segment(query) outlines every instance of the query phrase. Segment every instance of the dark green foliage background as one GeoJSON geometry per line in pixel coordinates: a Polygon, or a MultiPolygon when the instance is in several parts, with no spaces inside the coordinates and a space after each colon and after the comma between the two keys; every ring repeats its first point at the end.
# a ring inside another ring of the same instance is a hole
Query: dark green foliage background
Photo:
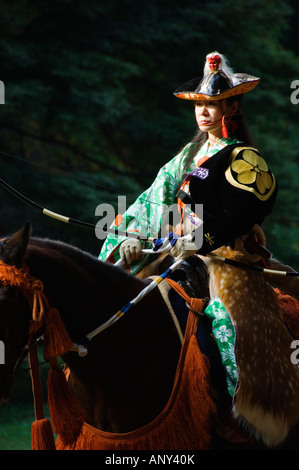
{"type": "MultiPolygon", "coordinates": [[[[5,83],[5,104],[0,106],[0,173],[2,179],[44,207],[77,219],[96,223],[95,208],[102,203],[117,204],[117,195],[127,195],[129,205],[151,183],[160,167],[174,156],[196,131],[192,104],[175,98],[172,91],[192,77],[201,76],[206,54],[214,50],[225,54],[236,72],[247,72],[262,78],[260,85],[245,97],[244,107],[250,128],[260,150],[277,177],[280,189],[276,207],[264,226],[269,248],[275,256],[299,270],[299,214],[297,209],[299,184],[299,105],[291,104],[291,82],[299,79],[299,48],[298,33],[299,3],[295,0],[108,0],[50,0],[1,0],[0,5],[0,79],[5,83]]],[[[0,187],[0,233],[4,235],[19,229],[28,219],[32,222],[34,235],[60,239],[98,255],[101,243],[92,230],[70,226],[43,216],[0,187]]]]}

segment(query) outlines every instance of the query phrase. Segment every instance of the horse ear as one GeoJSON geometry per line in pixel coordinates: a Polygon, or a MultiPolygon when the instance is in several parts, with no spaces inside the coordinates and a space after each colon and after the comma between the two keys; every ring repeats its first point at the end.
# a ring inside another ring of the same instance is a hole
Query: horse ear
{"type": "Polygon", "coordinates": [[[22,228],[10,238],[3,244],[2,251],[2,257],[3,261],[7,264],[16,266],[18,268],[22,267],[28,243],[29,243],[31,232],[31,225],[28,221],[22,228]]]}

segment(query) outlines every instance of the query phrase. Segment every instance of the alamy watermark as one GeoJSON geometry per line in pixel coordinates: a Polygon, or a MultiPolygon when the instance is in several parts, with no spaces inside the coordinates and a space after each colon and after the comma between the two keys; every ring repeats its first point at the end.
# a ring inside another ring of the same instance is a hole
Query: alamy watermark
{"type": "MultiPolygon", "coordinates": [[[[143,234],[149,234],[143,237],[157,238],[165,238],[169,235],[169,226],[175,227],[181,223],[181,215],[178,209],[177,203],[170,205],[161,204],[158,209],[152,205],[145,206],[141,204],[139,210],[136,210],[134,217],[134,224],[127,226],[123,222],[120,226],[119,231],[124,232],[132,230],[131,235],[139,235],[141,239],[143,234]],[[161,224],[156,228],[155,221],[156,218],[161,218],[161,224]],[[133,230],[138,225],[138,232],[133,230]]],[[[118,209],[116,214],[114,207],[110,204],[102,204],[98,205],[95,211],[95,215],[102,218],[96,224],[95,232],[97,239],[104,240],[108,234],[103,228],[104,226],[111,227],[117,215],[126,213],[126,196],[118,196],[118,209]]],[[[183,222],[185,229],[188,224],[189,229],[184,233],[192,233],[194,236],[194,242],[198,249],[202,248],[203,240],[203,204],[196,204],[192,208],[186,203],[183,222]]],[[[116,236],[118,234],[118,227],[112,227],[116,236]]]]}
{"type": "Polygon", "coordinates": [[[297,105],[299,102],[299,80],[293,80],[290,87],[292,89],[294,89],[295,90],[291,93],[290,100],[292,104],[297,105]]]}
{"type": "Polygon", "coordinates": [[[292,364],[298,365],[299,363],[299,340],[293,340],[291,344],[291,349],[294,349],[294,351],[292,352],[290,357],[292,364]]]}
{"type": "Polygon", "coordinates": [[[3,341],[0,341],[0,365],[4,365],[5,363],[5,346],[3,341]]]}
{"type": "Polygon", "coordinates": [[[5,104],[5,87],[4,82],[0,80],[0,104],[5,104]]]}

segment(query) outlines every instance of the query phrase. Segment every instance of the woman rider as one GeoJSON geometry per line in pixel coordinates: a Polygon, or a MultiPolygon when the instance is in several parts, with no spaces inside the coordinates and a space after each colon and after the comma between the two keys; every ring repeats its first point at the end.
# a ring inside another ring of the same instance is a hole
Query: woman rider
{"type": "MultiPolygon", "coordinates": [[[[151,248],[153,244],[117,235],[117,229],[131,231],[147,237],[159,237],[169,222],[169,212],[177,203],[182,216],[181,233],[190,238],[187,234],[193,231],[193,238],[196,242],[195,252],[204,255],[250,232],[255,224],[260,225],[271,211],[277,195],[276,181],[268,166],[256,148],[249,134],[242,111],[242,96],[256,87],[260,79],[247,74],[233,73],[223,55],[215,52],[207,56],[202,79],[196,78],[179,87],[174,94],[179,98],[193,101],[195,106],[195,115],[198,129],[194,138],[169,162],[162,167],[152,185],[138,197],[134,204],[123,214],[119,225],[114,224],[116,235],[108,234],[98,258],[114,262],[122,257],[132,274],[136,274],[148,263],[152,260],[154,255],[143,255],[142,248],[151,248]],[[199,214],[194,213],[195,204],[200,204],[203,209],[199,214]],[[199,230],[201,235],[199,245],[195,235],[199,230]]],[[[184,237],[180,237],[172,250],[172,255],[186,257],[193,253],[185,250],[184,237]]]]}
{"type": "MultiPolygon", "coordinates": [[[[233,73],[223,55],[216,52],[207,55],[202,79],[196,78],[183,85],[173,93],[179,98],[193,101],[195,106],[195,116],[198,128],[194,138],[170,161],[163,166],[151,186],[140,195],[132,206],[122,215],[121,223],[112,225],[116,228],[116,235],[108,234],[98,258],[112,262],[123,258],[131,274],[135,275],[157,255],[142,254],[142,248],[152,248],[152,244],[133,238],[117,236],[117,229],[130,231],[149,237],[159,238],[170,222],[169,213],[175,206],[182,216],[178,233],[182,235],[171,250],[171,254],[185,258],[196,252],[203,256],[221,246],[234,243],[236,239],[249,233],[256,224],[261,225],[264,219],[271,211],[277,195],[277,186],[276,181],[267,164],[256,148],[249,134],[242,110],[242,98],[244,94],[254,89],[260,79],[250,75],[233,73]],[[184,241],[191,238],[195,240],[194,251],[187,250],[184,241]],[[199,230],[202,237],[195,237],[199,230]],[[199,204],[202,208],[199,213],[197,209],[199,204]]],[[[200,322],[196,336],[201,350],[210,360],[211,381],[219,391],[226,388],[230,396],[234,396],[238,375],[235,356],[227,353],[234,350],[235,335],[228,336],[226,342],[221,342],[221,328],[230,331],[234,331],[229,313],[219,298],[211,298],[209,304],[204,311],[213,326],[213,333],[218,343],[211,339],[210,330],[204,322],[200,322]],[[221,374],[225,370],[225,379],[221,374]]],[[[179,320],[183,332],[184,323],[183,316],[179,320]]]]}

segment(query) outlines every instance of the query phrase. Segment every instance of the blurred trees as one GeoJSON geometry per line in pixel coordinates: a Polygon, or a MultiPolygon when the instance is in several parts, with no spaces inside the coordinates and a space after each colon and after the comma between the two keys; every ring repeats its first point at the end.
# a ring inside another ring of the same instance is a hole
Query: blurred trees
{"type": "MultiPolygon", "coordinates": [[[[251,130],[259,147],[278,179],[280,191],[275,209],[265,226],[269,247],[275,255],[299,269],[299,217],[297,209],[299,165],[297,156],[299,140],[297,129],[299,105],[293,105],[290,100],[292,80],[299,79],[298,22],[298,6],[294,0],[252,0],[236,2],[232,0],[149,0],[142,2],[135,0],[86,1],[72,0],[32,1],[1,1],[0,30],[0,78],[5,84],[5,105],[0,106],[0,152],[1,178],[43,206],[71,217],[96,223],[95,208],[100,203],[117,203],[117,195],[126,195],[129,203],[152,182],[159,168],[174,155],[193,135],[195,128],[192,104],[176,99],[172,93],[182,83],[196,76],[201,77],[206,54],[214,50],[226,54],[234,69],[262,77],[260,85],[245,98],[244,107],[251,130]]],[[[41,215],[1,189],[0,206],[0,229],[3,234],[14,231],[28,219],[32,222],[34,235],[56,237],[97,254],[101,244],[92,231],[68,226],[41,215]]]]}

